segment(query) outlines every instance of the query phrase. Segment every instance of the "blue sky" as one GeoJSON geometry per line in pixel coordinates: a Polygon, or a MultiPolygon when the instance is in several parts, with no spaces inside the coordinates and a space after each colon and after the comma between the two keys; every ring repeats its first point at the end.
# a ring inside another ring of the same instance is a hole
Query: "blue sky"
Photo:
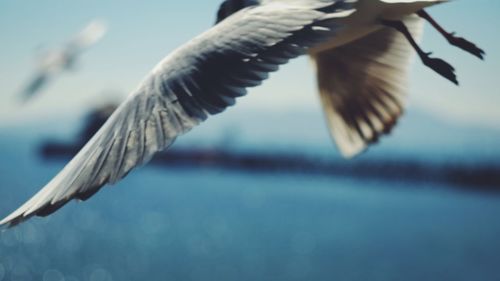
{"type": "MultiPolygon", "coordinates": [[[[157,62],[175,48],[211,26],[220,0],[186,1],[136,1],[126,0],[120,1],[92,0],[80,1],[40,0],[36,1],[0,0],[0,41],[2,45],[0,55],[0,123],[25,122],[45,116],[57,117],[84,112],[103,100],[116,100],[132,91],[157,62]],[[41,96],[21,109],[16,102],[15,96],[34,71],[36,54],[42,50],[60,46],[95,17],[105,20],[109,26],[109,32],[105,38],[81,57],[77,71],[63,74],[46,88],[41,96]]],[[[481,61],[448,45],[435,31],[427,27],[422,47],[456,66],[461,86],[457,87],[425,68],[417,61],[412,70],[410,106],[450,120],[500,128],[500,112],[497,108],[500,103],[500,90],[496,82],[500,68],[500,57],[496,51],[500,49],[500,37],[497,29],[500,25],[500,19],[497,14],[500,9],[500,0],[460,0],[435,7],[428,10],[440,23],[479,44],[487,53],[486,62],[481,61]]],[[[284,67],[262,86],[251,90],[248,96],[240,99],[236,108],[255,110],[301,111],[320,110],[313,73],[306,57],[296,60],[284,67]]]]}

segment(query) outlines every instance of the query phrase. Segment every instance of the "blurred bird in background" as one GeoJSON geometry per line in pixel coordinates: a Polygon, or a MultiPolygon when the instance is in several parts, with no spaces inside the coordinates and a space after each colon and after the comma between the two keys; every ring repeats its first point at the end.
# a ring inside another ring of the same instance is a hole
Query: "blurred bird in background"
{"type": "Polygon", "coordinates": [[[52,79],[61,73],[75,68],[75,64],[79,57],[82,53],[100,40],[107,33],[107,26],[102,20],[95,20],[91,22],[64,46],[60,49],[51,50],[43,53],[38,60],[37,72],[21,93],[20,97],[24,102],[32,98],[41,91],[44,86],[52,79]]]}
{"type": "MultiPolygon", "coordinates": [[[[334,139],[345,156],[354,156],[392,127],[403,110],[406,76],[412,48],[416,50],[424,64],[456,84],[453,66],[440,59],[432,58],[420,49],[413,36],[421,32],[421,17],[438,26],[422,9],[444,1],[300,0],[291,1],[269,0],[260,2],[224,1],[218,14],[218,24],[179,48],[160,62],[139,86],[121,105],[95,135],[57,176],[31,199],[3,220],[0,224],[15,225],[35,215],[42,216],[49,215],[73,199],[86,200],[108,183],[115,183],[128,174],[132,169],[149,161],[153,155],[171,145],[178,136],[187,132],[211,115],[219,113],[234,103],[236,98],[246,94],[246,88],[257,86],[281,65],[298,56],[309,52],[316,63],[320,91],[334,139]]],[[[457,46],[481,57],[483,52],[473,44],[443,31],[444,35],[457,46]]]]}

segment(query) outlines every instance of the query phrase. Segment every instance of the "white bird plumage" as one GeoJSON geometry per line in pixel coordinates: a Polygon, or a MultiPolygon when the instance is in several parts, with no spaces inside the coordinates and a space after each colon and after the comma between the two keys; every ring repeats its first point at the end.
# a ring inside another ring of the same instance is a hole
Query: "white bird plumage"
{"type": "Polygon", "coordinates": [[[85,200],[98,191],[103,185],[115,183],[136,167],[147,162],[155,153],[166,148],[180,135],[185,133],[212,114],[216,114],[235,103],[235,98],[246,94],[246,88],[259,85],[268,75],[290,59],[309,52],[316,62],[321,93],[334,138],[343,153],[348,156],[356,154],[393,124],[403,109],[406,72],[411,49],[395,31],[383,27],[378,20],[385,18],[405,21],[415,32],[420,30],[420,21],[412,14],[423,8],[443,1],[315,0],[228,0],[223,3],[218,15],[221,22],[179,48],[163,59],[112,115],[99,131],[65,167],[42,189],[23,205],[0,222],[12,226],[35,215],[46,216],[73,199],[85,200]]]}

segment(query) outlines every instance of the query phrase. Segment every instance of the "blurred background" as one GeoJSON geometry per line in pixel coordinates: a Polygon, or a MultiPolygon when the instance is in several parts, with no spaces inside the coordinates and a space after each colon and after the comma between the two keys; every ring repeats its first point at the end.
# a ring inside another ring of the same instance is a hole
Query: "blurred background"
{"type": "MultiPolygon", "coordinates": [[[[213,117],[176,142],[170,151],[155,158],[151,164],[135,171],[114,187],[104,189],[85,203],[71,203],[47,219],[36,218],[21,226],[0,233],[0,280],[190,280],[497,280],[500,275],[500,159],[500,92],[497,82],[500,65],[500,39],[498,34],[500,2],[493,0],[462,0],[435,7],[428,10],[442,25],[475,42],[487,52],[486,62],[481,61],[448,45],[436,32],[427,26],[422,47],[456,66],[461,87],[457,87],[416,62],[412,71],[409,108],[391,135],[354,160],[342,160],[330,139],[324,120],[310,63],[306,57],[294,60],[224,113],[213,117]]],[[[37,191],[60,170],[85,139],[105,117],[141,80],[158,61],[172,50],[208,28],[214,23],[219,0],[189,1],[58,1],[54,0],[28,1],[2,0],[0,4],[0,163],[0,217],[7,215],[37,191]],[[101,40],[81,54],[71,66],[54,76],[32,100],[22,103],[18,95],[37,72],[36,61],[50,50],[59,50],[93,19],[103,19],[110,30],[101,40]]]]}

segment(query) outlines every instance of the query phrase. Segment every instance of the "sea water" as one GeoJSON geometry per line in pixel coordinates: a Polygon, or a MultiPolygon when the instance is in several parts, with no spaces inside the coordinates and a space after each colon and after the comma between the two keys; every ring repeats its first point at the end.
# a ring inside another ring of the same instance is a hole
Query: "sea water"
{"type": "MultiPolygon", "coordinates": [[[[389,182],[350,178],[285,174],[248,173],[208,168],[182,168],[147,166],[134,172],[115,186],[107,187],[86,202],[72,202],[48,218],[35,218],[24,224],[0,233],[0,281],[15,280],[73,281],[146,280],[370,280],[498,280],[500,273],[500,196],[488,193],[465,192],[450,186],[427,183],[389,182]]],[[[37,156],[35,145],[14,140],[2,144],[3,159],[0,163],[0,216],[7,215],[32,195],[63,166],[64,161],[45,161],[37,156]]]]}

